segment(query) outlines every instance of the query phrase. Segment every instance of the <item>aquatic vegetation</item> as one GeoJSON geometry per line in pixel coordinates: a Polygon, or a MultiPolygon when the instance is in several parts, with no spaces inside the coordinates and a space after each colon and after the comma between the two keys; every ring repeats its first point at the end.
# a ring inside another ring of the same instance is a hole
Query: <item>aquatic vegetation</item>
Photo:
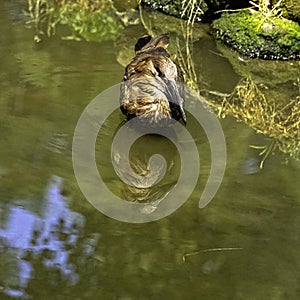
{"type": "Polygon", "coordinates": [[[240,53],[251,58],[274,59],[279,59],[283,60],[300,58],[300,27],[297,23],[284,18],[271,15],[258,11],[248,10],[232,14],[224,13],[222,17],[214,21],[212,25],[213,34],[216,38],[221,40],[226,44],[230,46],[240,53]]]}
{"type": "Polygon", "coordinates": [[[116,14],[112,0],[95,0],[97,1],[79,0],[74,1],[68,0],[60,0],[56,1],[52,0],[28,0],[28,8],[31,19],[30,23],[34,24],[36,32],[35,39],[36,43],[40,41],[43,35],[52,36],[55,32],[56,26],[59,24],[67,25],[71,29],[72,33],[64,38],[67,39],[79,40],[84,39],[88,41],[99,41],[111,39],[114,39],[123,27],[116,14]]]}
{"type": "Polygon", "coordinates": [[[300,96],[298,96],[287,103],[279,102],[274,98],[270,97],[266,97],[264,93],[252,79],[248,78],[241,81],[239,85],[237,85],[234,91],[229,97],[225,97],[219,111],[220,116],[224,117],[227,115],[231,115],[244,122],[251,127],[257,132],[271,138],[271,144],[263,149],[262,155],[272,152],[275,148],[296,158],[300,158],[300,96]]]}

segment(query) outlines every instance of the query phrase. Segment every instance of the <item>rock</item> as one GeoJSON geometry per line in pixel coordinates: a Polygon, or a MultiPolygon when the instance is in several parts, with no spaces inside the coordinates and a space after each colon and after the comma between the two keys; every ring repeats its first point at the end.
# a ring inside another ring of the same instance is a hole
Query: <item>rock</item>
{"type": "MultiPolygon", "coordinates": [[[[229,9],[234,9],[244,7],[249,7],[249,0],[230,1],[232,0],[197,0],[196,5],[203,13],[196,15],[196,21],[204,21],[206,22],[216,18],[219,15],[215,13],[220,10],[229,9]]],[[[185,9],[184,5],[192,2],[186,1],[186,2],[179,0],[172,0],[174,1],[166,0],[142,0],[142,3],[156,10],[161,11],[169,15],[175,16],[179,18],[188,19],[188,13],[184,13],[185,9]]]]}
{"type": "Polygon", "coordinates": [[[275,16],[266,17],[265,15],[257,11],[245,11],[231,14],[223,14],[222,17],[214,21],[212,25],[212,31],[215,37],[231,47],[240,53],[251,58],[271,59],[279,60],[300,59],[300,27],[297,23],[284,18],[275,17],[275,16]]]}

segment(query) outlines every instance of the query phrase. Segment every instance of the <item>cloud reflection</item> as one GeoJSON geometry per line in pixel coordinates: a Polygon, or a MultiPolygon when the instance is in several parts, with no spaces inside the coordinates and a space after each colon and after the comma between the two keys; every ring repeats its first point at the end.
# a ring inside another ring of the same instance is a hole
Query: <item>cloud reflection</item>
{"type": "Polygon", "coordinates": [[[94,234],[90,237],[82,240],[83,236],[83,230],[85,226],[85,217],[81,214],[74,212],[68,208],[66,198],[61,194],[62,182],[61,177],[53,176],[47,189],[42,210],[35,213],[21,206],[15,205],[9,206],[6,220],[0,229],[0,251],[2,258],[0,264],[3,263],[0,283],[3,292],[10,297],[26,299],[30,296],[25,292],[29,282],[32,278],[34,273],[33,260],[38,259],[46,269],[58,271],[62,279],[69,285],[75,285],[79,280],[79,274],[77,273],[75,264],[70,262],[70,258],[79,242],[84,244],[81,248],[80,259],[86,259],[94,253],[95,247],[99,238],[99,234],[94,234]]]}

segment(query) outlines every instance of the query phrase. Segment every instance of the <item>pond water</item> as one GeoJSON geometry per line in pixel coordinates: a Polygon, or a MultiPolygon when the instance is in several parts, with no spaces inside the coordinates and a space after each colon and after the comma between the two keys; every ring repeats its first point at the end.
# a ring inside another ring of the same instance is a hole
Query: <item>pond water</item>
{"type": "MultiPolygon", "coordinates": [[[[26,29],[19,5],[4,1],[0,5],[1,54],[0,136],[0,299],[227,299],[299,299],[300,194],[299,183],[300,163],[279,154],[269,157],[261,171],[258,167],[260,158],[257,151],[249,148],[249,144],[262,144],[266,141],[250,128],[230,118],[221,120],[227,147],[227,165],[221,187],[209,205],[202,209],[198,209],[198,203],[210,170],[210,153],[207,138],[199,125],[189,114],[187,128],[194,138],[201,157],[201,172],[196,188],[184,205],[167,217],[153,222],[137,224],[123,222],[107,217],[92,206],[80,191],[74,174],[72,162],[72,139],[77,122],[83,110],[98,94],[121,81],[125,69],[116,61],[119,51],[112,42],[95,43],[64,41],[57,35],[38,44],[33,43],[33,29],[26,29]]],[[[213,40],[208,36],[198,41],[197,61],[205,69],[210,89],[226,93],[230,92],[239,79],[228,61],[220,56],[213,40]]],[[[97,164],[109,188],[117,194],[126,194],[129,201],[135,198],[135,191],[123,185],[113,171],[109,155],[111,138],[124,118],[117,109],[103,127],[96,145],[97,164]]],[[[145,136],[133,150],[133,157],[151,155],[152,144],[165,156],[169,167],[166,175],[170,175],[153,194],[167,193],[166,189],[175,186],[180,162],[173,146],[163,138],[145,136]]],[[[142,29],[128,31],[130,40],[136,40],[143,33],[142,29]]]]}

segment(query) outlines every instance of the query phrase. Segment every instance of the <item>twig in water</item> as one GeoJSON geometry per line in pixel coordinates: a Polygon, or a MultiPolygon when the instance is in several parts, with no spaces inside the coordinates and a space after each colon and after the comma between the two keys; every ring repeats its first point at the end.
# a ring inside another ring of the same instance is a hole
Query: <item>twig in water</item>
{"type": "Polygon", "coordinates": [[[203,253],[213,252],[224,251],[230,251],[243,250],[243,248],[239,247],[224,247],[220,248],[216,248],[206,249],[198,251],[185,254],[184,254],[182,258],[184,263],[186,262],[186,258],[192,256],[203,253]]]}
{"type": "Polygon", "coordinates": [[[272,139],[268,145],[260,146],[250,145],[250,148],[257,149],[261,149],[261,153],[260,151],[259,156],[263,156],[263,157],[260,163],[260,169],[262,169],[264,164],[264,163],[271,153],[275,150],[277,146],[276,141],[274,138],[273,141],[272,139]]]}

